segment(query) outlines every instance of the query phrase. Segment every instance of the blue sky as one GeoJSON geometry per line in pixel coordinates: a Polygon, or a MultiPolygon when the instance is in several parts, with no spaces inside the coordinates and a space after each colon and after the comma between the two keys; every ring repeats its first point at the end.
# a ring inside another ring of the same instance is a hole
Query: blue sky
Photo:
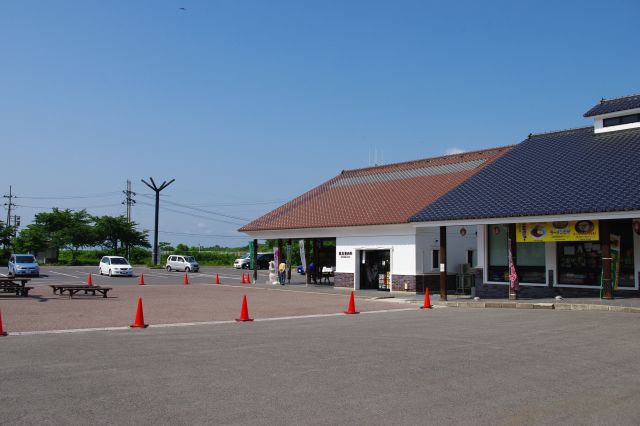
{"type": "Polygon", "coordinates": [[[590,124],[581,115],[601,98],[640,93],[637,16],[640,11],[639,1],[522,2],[334,1],[155,0],[141,1],[0,1],[0,139],[3,150],[0,191],[4,195],[12,184],[23,226],[37,213],[55,207],[89,210],[91,214],[121,214],[124,184],[130,178],[139,203],[133,208],[133,219],[146,229],[153,229],[153,200],[140,179],[177,180],[164,191],[161,218],[161,240],[199,245],[239,245],[248,240],[236,231],[245,219],[253,219],[344,170],[368,166],[376,153],[388,163],[441,155],[453,150],[473,150],[517,143],[531,133],[590,124]]]}

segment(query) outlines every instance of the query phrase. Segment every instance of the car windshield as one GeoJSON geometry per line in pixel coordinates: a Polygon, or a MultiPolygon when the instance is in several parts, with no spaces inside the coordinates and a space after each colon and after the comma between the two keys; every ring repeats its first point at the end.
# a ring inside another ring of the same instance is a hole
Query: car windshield
{"type": "Polygon", "coordinates": [[[128,261],[126,259],[122,258],[111,258],[111,264],[124,265],[128,265],[128,261]]]}
{"type": "Polygon", "coordinates": [[[184,258],[186,262],[195,262],[195,258],[192,256],[185,256],[184,258]]]}
{"type": "Polygon", "coordinates": [[[23,255],[21,256],[16,256],[16,263],[35,263],[35,260],[33,256],[29,255],[23,255]]]}

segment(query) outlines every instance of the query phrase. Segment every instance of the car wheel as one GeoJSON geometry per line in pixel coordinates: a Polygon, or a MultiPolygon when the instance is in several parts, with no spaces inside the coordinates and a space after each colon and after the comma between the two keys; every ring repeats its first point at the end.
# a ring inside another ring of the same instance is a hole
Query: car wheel
{"type": "Polygon", "coordinates": [[[186,273],[188,273],[192,270],[188,267],[186,267],[185,270],[186,273]]]}
{"type": "Polygon", "coordinates": [[[102,270],[100,267],[98,273],[100,274],[98,275],[103,275],[102,270]]]}
{"type": "Polygon", "coordinates": [[[109,269],[108,274],[109,277],[112,277],[112,273],[111,269],[109,269]]]}
{"type": "Polygon", "coordinates": [[[171,266],[167,265],[166,268],[167,272],[171,272],[172,270],[171,266]]]}

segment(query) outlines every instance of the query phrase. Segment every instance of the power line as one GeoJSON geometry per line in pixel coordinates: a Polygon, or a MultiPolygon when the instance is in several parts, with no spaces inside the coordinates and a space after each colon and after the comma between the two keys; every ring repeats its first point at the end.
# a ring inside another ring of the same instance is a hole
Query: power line
{"type": "Polygon", "coordinates": [[[218,212],[208,210],[197,207],[192,206],[174,202],[166,200],[163,202],[176,206],[190,209],[204,213],[215,215],[231,219],[239,220],[245,222],[249,222],[249,219],[231,215],[225,214],[218,212]]]}
{"type": "Polygon", "coordinates": [[[182,232],[162,231],[158,231],[162,234],[176,235],[185,236],[209,237],[222,238],[237,238],[246,239],[247,237],[248,236],[236,235],[238,236],[228,235],[207,234],[187,233],[182,232]]]}
{"type": "MultiPolygon", "coordinates": [[[[224,223],[240,226],[246,224],[244,223],[233,222],[225,220],[213,218],[208,216],[205,216],[173,209],[167,207],[163,207],[163,210],[169,211],[180,214],[212,221],[224,223]]],[[[143,202],[139,200],[138,204],[153,207],[153,204],[143,202]]]]}
{"type": "Polygon", "coordinates": [[[96,194],[86,195],[61,196],[27,196],[15,197],[21,199],[44,200],[58,200],[79,199],[96,198],[100,198],[111,195],[115,195],[119,194],[119,190],[114,192],[108,192],[96,194]]]}

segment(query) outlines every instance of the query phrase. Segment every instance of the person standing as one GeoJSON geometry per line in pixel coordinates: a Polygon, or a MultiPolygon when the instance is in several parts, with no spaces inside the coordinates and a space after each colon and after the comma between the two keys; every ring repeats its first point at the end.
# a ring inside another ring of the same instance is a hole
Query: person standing
{"type": "Polygon", "coordinates": [[[281,285],[285,285],[286,275],[286,264],[283,262],[282,261],[279,265],[279,281],[281,285]]]}

